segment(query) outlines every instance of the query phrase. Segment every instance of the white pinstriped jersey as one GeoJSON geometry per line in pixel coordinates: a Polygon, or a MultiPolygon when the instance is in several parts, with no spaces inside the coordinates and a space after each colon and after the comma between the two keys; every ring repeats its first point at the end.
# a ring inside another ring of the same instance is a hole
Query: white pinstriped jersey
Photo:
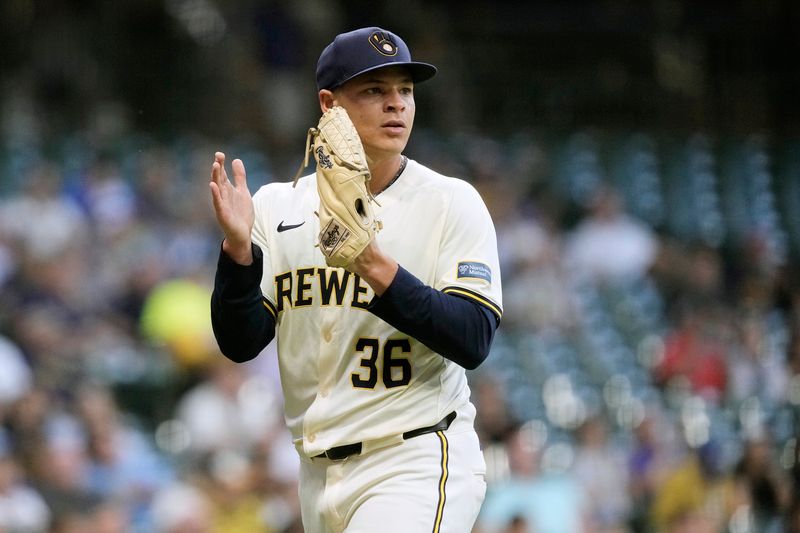
{"type": "MultiPolygon", "coordinates": [[[[357,442],[367,442],[435,424],[451,412],[468,403],[470,394],[464,369],[392,327],[365,309],[374,295],[367,283],[343,269],[327,267],[322,253],[314,245],[319,231],[316,175],[303,176],[294,189],[291,183],[275,183],[264,186],[253,196],[256,214],[252,237],[264,252],[264,271],[261,286],[266,308],[277,317],[277,340],[286,422],[300,451],[311,457],[335,446],[357,442]]],[[[428,286],[480,302],[499,317],[502,312],[501,283],[494,226],[483,201],[475,189],[465,181],[445,177],[411,160],[398,180],[378,196],[374,211],[384,228],[376,236],[380,249],[428,286]]]]}

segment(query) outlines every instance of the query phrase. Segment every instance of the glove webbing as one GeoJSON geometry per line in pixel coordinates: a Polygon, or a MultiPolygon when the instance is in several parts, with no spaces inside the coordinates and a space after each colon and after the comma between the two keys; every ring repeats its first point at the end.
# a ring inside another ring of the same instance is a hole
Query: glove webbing
{"type": "MultiPolygon", "coordinates": [[[[309,157],[312,151],[311,144],[312,138],[320,134],[320,130],[314,127],[308,129],[303,161],[297,171],[293,179],[293,188],[295,187],[304,169],[308,167],[309,161],[309,157]]],[[[361,175],[365,176],[366,188],[367,194],[370,200],[375,202],[379,207],[381,205],[371,191],[368,184],[371,179],[371,175],[369,170],[363,170],[358,172],[358,175],[361,175]]],[[[347,161],[342,160],[342,163],[346,166],[353,168],[347,161]]]]}

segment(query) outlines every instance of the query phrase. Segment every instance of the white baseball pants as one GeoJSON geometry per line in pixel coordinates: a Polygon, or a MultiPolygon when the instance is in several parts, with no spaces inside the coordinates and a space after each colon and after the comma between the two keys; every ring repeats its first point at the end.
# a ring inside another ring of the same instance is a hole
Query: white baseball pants
{"type": "Polygon", "coordinates": [[[301,460],[300,491],[303,524],[306,533],[470,533],[485,495],[485,465],[478,438],[470,422],[460,423],[457,418],[448,430],[420,435],[389,447],[335,461],[325,458],[301,460]]]}

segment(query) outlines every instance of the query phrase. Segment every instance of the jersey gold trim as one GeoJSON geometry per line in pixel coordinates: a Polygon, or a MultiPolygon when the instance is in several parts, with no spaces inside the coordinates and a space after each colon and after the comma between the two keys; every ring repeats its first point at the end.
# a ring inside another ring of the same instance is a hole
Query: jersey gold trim
{"type": "Polygon", "coordinates": [[[262,302],[264,306],[276,321],[277,321],[277,310],[276,310],[274,305],[270,301],[263,297],[262,298],[262,302]]]}
{"type": "Polygon", "coordinates": [[[489,309],[491,311],[497,316],[498,322],[502,317],[502,310],[499,306],[488,299],[486,297],[468,289],[460,287],[447,287],[441,290],[443,293],[456,295],[470,299],[489,309]]]}
{"type": "Polygon", "coordinates": [[[432,531],[432,533],[439,533],[441,529],[441,524],[443,517],[444,508],[446,500],[446,484],[449,474],[448,468],[449,452],[449,444],[446,435],[442,430],[435,433],[440,440],[442,457],[441,464],[442,472],[439,481],[439,488],[438,486],[439,497],[435,519],[432,531]]]}

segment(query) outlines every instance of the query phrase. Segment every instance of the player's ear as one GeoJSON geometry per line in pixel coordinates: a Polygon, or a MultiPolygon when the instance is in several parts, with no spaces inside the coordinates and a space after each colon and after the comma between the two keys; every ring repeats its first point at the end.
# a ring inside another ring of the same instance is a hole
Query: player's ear
{"type": "Polygon", "coordinates": [[[319,90],[319,97],[320,107],[323,113],[331,108],[336,105],[335,97],[332,91],[325,89],[319,90]]]}

